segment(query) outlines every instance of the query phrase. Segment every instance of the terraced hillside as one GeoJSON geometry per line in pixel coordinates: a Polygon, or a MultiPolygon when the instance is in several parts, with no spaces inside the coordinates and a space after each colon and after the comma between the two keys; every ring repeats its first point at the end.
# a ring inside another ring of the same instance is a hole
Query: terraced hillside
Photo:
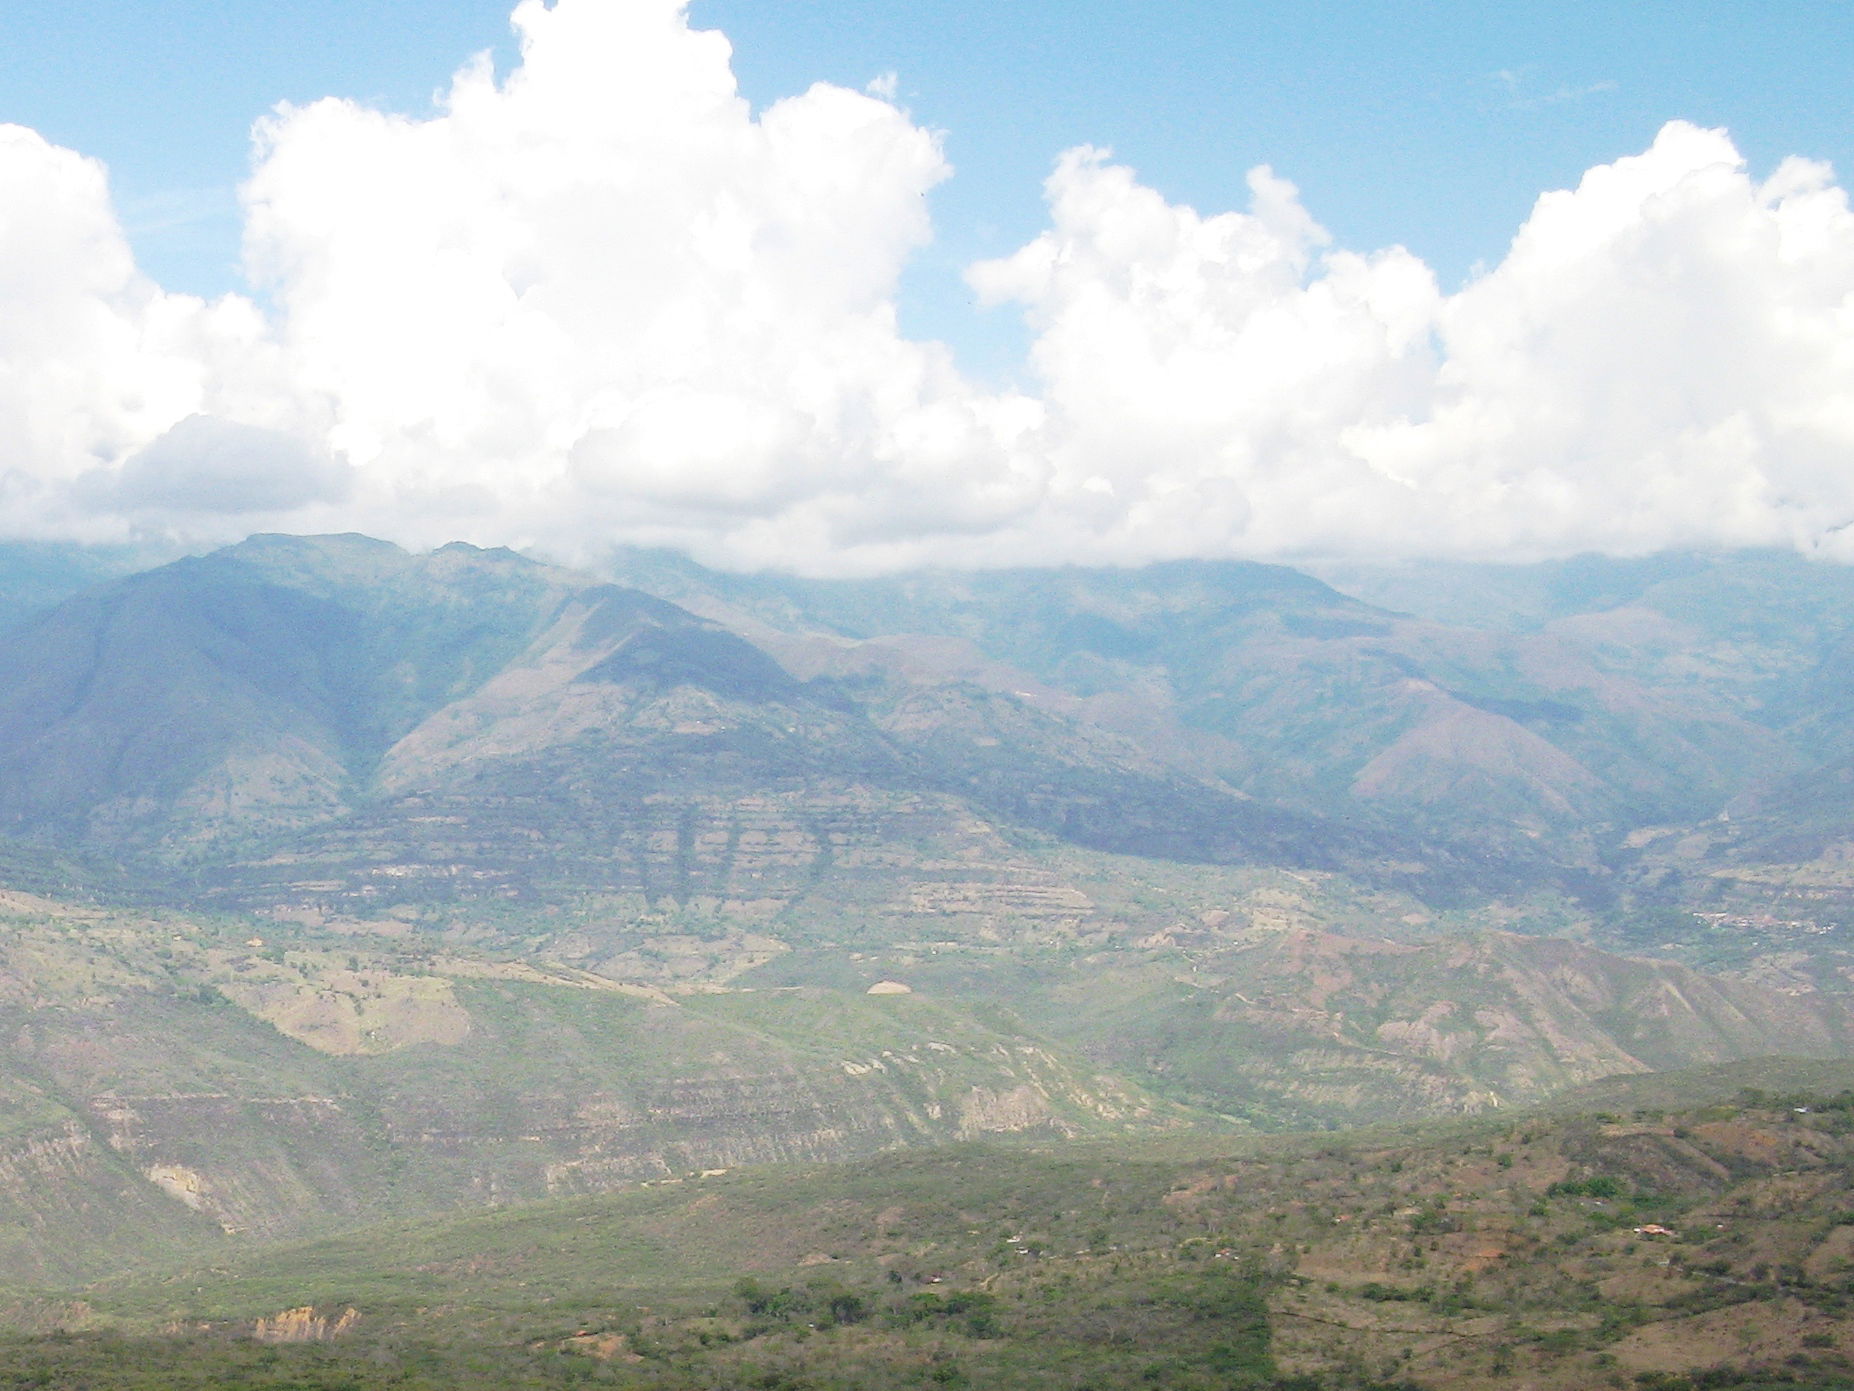
{"type": "Polygon", "coordinates": [[[176,1246],[211,1250],[390,1215],[604,1190],[686,1172],[795,1158],[831,1159],[982,1135],[1099,1135],[1185,1126],[1193,1116],[995,1013],[905,993],[665,991],[557,964],[336,938],[286,947],[243,935],[250,927],[66,911],[15,898],[0,946],[0,1208],[0,1268],[10,1280],[102,1269],[176,1246]]]}
{"type": "Polygon", "coordinates": [[[1597,1078],[1789,1051],[1832,1057],[1854,1053],[1854,1011],[1834,995],[1798,996],[1545,940],[1508,935],[1421,942],[1337,936],[1291,925],[1296,914],[1332,920],[1369,905],[1303,896],[1258,872],[1246,902],[1139,936],[1058,929],[909,943],[703,931],[700,922],[603,936],[592,920],[525,940],[383,919],[364,930],[78,907],[14,894],[0,906],[1,1270],[14,1279],[71,1277],[181,1249],[229,1254],[296,1234],[403,1215],[610,1191],[711,1170],[797,1159],[831,1160],[981,1137],[1092,1139],[1150,1133],[1337,1126],[1394,1117],[1500,1113],[1597,1078]]]}

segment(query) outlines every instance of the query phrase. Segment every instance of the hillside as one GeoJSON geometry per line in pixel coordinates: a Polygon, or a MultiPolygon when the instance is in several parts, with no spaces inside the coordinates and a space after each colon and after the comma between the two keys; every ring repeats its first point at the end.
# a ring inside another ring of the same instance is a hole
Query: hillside
{"type": "Polygon", "coordinates": [[[1846,1385],[1851,1231],[1842,1175],[1854,1142],[1847,1093],[1740,1096],[1733,1104],[1499,1122],[1337,1142],[1212,1140],[1035,1151],[964,1148],[819,1168],[777,1168],[704,1176],[631,1193],[356,1234],[200,1268],[18,1298],[6,1317],[17,1330],[93,1330],[52,1339],[16,1336],[7,1349],[14,1376],[83,1368],[100,1388],[135,1384],[136,1367],[256,1368],[309,1385],[372,1386],[383,1362],[406,1384],[556,1385],[581,1380],[627,1387],[1013,1385],[1297,1388],[1578,1388],[1632,1380],[1658,1388],[1846,1385]]]}
{"type": "Polygon", "coordinates": [[[994,1013],[928,997],[823,991],[665,991],[565,966],[406,942],[327,938],[284,948],[233,924],[68,909],[14,897],[0,920],[0,1120],[0,1271],[5,1279],[68,1277],[179,1248],[233,1248],[359,1220],[610,1189],[668,1175],[790,1158],[832,1159],[983,1135],[1102,1135],[1191,1125],[1194,1116],[994,1013]]]}
{"type": "Polygon", "coordinates": [[[1246,797],[1213,778],[1190,775],[1072,711],[1041,706],[1032,695],[927,679],[881,682],[791,671],[745,637],[661,600],[519,559],[455,546],[418,558],[363,538],[271,538],[142,574],[47,610],[0,640],[0,657],[31,676],[0,697],[0,823],[16,836],[66,847],[108,848],[174,880],[173,894],[241,907],[367,906],[500,897],[550,901],[572,890],[629,893],[644,901],[783,903],[820,882],[854,898],[856,880],[960,856],[972,833],[1030,827],[1091,848],[1201,861],[1358,867],[1391,876],[1405,843],[1246,797]]]}
{"type": "Polygon", "coordinates": [[[332,928],[73,905],[13,894],[0,904],[1,1279],[66,1279],[186,1250],[231,1254],[298,1234],[402,1216],[614,1190],[710,1170],[796,1159],[832,1160],[982,1137],[1081,1141],[1121,1135],[1337,1127],[1394,1118],[1501,1113],[1602,1077],[1758,1057],[1780,1049],[1827,1058],[1854,1054],[1854,1008],[1833,994],[1795,995],[1556,941],[1503,934],[1441,940],[1340,936],[1296,923],[1368,920],[1374,906],[1252,871],[1249,883],[1223,882],[1228,908],[1121,936],[1041,918],[1024,934],[842,944],[827,927],[803,937],[671,923],[600,934],[597,916],[527,940],[475,930],[434,934],[398,919],[332,928]]]}
{"type": "MultiPolygon", "coordinates": [[[[1006,571],[979,575],[919,574],[884,580],[822,581],[716,575],[669,556],[621,557],[618,574],[700,613],[790,636],[824,631],[837,643],[796,648],[816,663],[869,643],[984,672],[987,662],[1033,678],[1116,729],[1251,793],[1401,825],[1411,821],[1525,864],[1543,834],[1557,862],[1587,863],[1590,849],[1607,829],[1713,810],[1739,789],[1809,758],[1776,726],[1793,718],[1781,686],[1798,658],[1813,666],[1848,624],[1834,567],[1719,564],[1706,573],[1712,592],[1680,592],[1652,611],[1632,601],[1649,580],[1555,586],[1566,615],[1558,624],[1525,624],[1512,612],[1460,606],[1440,619],[1364,602],[1281,566],[1183,562],[1127,570],[1006,571]],[[1720,630],[1720,609],[1758,621],[1720,630]]],[[[1464,567],[1427,583],[1445,593],[1488,582],[1464,567]]],[[[1356,585],[1365,596],[1404,597],[1410,587],[1356,585]]],[[[1551,567],[1513,568],[1543,586],[1551,567]]]]}

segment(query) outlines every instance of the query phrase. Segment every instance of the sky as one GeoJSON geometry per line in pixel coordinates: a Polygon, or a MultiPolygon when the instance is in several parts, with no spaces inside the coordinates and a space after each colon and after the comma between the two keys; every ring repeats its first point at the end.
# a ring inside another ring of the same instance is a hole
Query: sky
{"type": "Polygon", "coordinates": [[[1491,559],[1748,544],[1854,559],[1854,231],[1836,170],[1854,167],[1854,9],[1836,4],[1312,4],[761,0],[527,0],[356,0],[75,0],[0,12],[0,439],[0,530],[16,536],[214,541],[258,530],[364,529],[418,546],[461,537],[588,561],[616,542],[675,545],[713,563],[855,573],[915,564],[1128,563],[1170,556],[1460,555],[1491,559]]]}

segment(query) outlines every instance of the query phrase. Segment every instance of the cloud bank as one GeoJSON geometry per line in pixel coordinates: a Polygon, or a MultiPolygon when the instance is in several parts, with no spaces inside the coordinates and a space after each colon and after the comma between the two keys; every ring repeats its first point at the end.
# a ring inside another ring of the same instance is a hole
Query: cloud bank
{"type": "Polygon", "coordinates": [[[980,298],[1026,317],[1035,337],[1023,392],[988,390],[962,377],[945,347],[904,337],[893,304],[904,265],[932,236],[927,197],[951,173],[936,134],[915,124],[879,82],[863,93],[821,84],[755,114],[738,94],[724,37],[690,28],[680,0],[525,0],[514,12],[522,62],[504,78],[481,59],[460,71],[435,115],[414,119],[335,99],[280,109],[260,126],[245,200],[249,295],[207,301],[166,293],[137,272],[99,165],[18,127],[0,127],[0,520],[12,536],[231,538],[253,529],[360,529],[419,546],[461,538],[588,560],[618,542],[672,545],[721,564],[845,572],[924,564],[1127,562],[1177,556],[1447,555],[1524,558],[1583,551],[1778,544],[1854,561],[1854,216],[1827,166],[1796,158],[1756,180],[1725,133],[1669,123],[1649,147],[1542,197],[1501,262],[1452,294],[1408,251],[1337,249],[1285,179],[1252,172],[1247,209],[1208,215],[1170,203],[1101,150],[1064,153],[1047,184],[1049,227],[1012,256],[970,268],[980,298]]]}

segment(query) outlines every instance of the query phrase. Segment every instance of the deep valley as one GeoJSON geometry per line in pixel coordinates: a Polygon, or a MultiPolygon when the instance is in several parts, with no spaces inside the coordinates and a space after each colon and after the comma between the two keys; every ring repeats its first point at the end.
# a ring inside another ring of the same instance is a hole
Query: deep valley
{"type": "Polygon", "coordinates": [[[1845,794],[1854,579],[1836,568],[1763,554],[1310,574],[1236,563],[816,580],[719,573],[661,553],[624,552],[598,577],[461,545],[418,556],[362,537],[269,537],[113,579],[40,549],[3,568],[0,712],[0,1276],[19,1376],[97,1376],[110,1346],[151,1368],[197,1344],[234,1385],[266,1368],[328,1386],[385,1352],[444,1384],[808,1385],[1092,1385],[1571,1386],[1736,1367],[1724,1385],[1841,1385],[1843,1126],[1854,1044],[1854,805],[1845,794]]]}

